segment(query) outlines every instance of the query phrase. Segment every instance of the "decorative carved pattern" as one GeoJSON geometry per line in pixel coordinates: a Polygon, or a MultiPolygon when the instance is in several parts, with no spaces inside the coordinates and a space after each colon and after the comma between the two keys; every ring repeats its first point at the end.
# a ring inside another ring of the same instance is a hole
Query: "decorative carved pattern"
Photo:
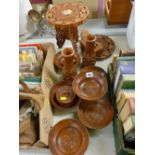
{"type": "Polygon", "coordinates": [[[94,52],[95,46],[96,37],[92,35],[88,34],[85,39],[85,44],[83,58],[83,63],[82,61],[83,67],[90,66],[94,66],[96,62],[96,53],[94,52]]]}
{"type": "Polygon", "coordinates": [[[57,44],[60,49],[63,45],[66,39],[71,40],[74,50],[77,51],[77,48],[76,43],[78,40],[78,31],[77,27],[78,25],[83,23],[87,18],[89,14],[89,10],[87,6],[85,4],[81,3],[65,3],[61,4],[58,4],[56,5],[52,8],[48,10],[46,16],[48,21],[51,26],[55,26],[56,32],[56,34],[57,44]]]}
{"type": "Polygon", "coordinates": [[[77,60],[77,57],[75,57],[75,51],[73,49],[69,48],[65,48],[62,52],[63,58],[64,56],[64,62],[62,70],[63,68],[63,72],[64,80],[73,80],[73,79],[77,73],[77,66],[78,64],[74,62],[79,60],[77,60]]]}

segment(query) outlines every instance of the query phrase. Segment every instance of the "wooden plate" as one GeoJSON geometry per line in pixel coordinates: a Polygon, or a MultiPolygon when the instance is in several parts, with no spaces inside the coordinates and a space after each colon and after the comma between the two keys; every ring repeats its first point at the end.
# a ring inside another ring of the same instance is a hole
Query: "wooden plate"
{"type": "Polygon", "coordinates": [[[99,67],[95,66],[86,66],[88,67],[84,67],[80,72],[87,72],[96,71],[100,73],[100,75],[101,73],[103,77],[104,76],[108,81],[108,76],[105,70],[99,67]]]}
{"type": "MultiPolygon", "coordinates": [[[[62,54],[60,53],[62,52],[59,52],[55,54],[54,60],[54,64],[57,68],[62,69],[63,68],[64,58],[62,54]]],[[[77,66],[80,62],[80,58],[79,54],[75,53],[74,57],[75,57],[74,61],[74,65],[77,66]]]]}
{"type": "Polygon", "coordinates": [[[77,120],[71,119],[66,119],[59,122],[50,130],[49,137],[49,147],[53,155],[83,155],[84,153],[87,149],[89,141],[89,138],[87,129],[82,123],[77,120]]]}
{"type": "Polygon", "coordinates": [[[112,120],[114,115],[114,111],[109,101],[109,100],[105,99],[107,100],[100,99],[100,100],[94,102],[90,102],[82,100],[81,101],[79,105],[77,110],[78,116],[81,122],[87,127],[93,129],[100,129],[106,127],[112,120]]]}
{"type": "Polygon", "coordinates": [[[74,93],[72,88],[72,84],[71,81],[62,81],[60,82],[59,82],[54,85],[53,86],[50,91],[50,97],[49,95],[50,102],[55,108],[62,109],[68,108],[73,106],[76,105],[79,100],[79,99],[74,93]],[[68,89],[63,89],[61,88],[66,88],[68,89]]]}
{"type": "MultiPolygon", "coordinates": [[[[107,58],[111,56],[113,53],[115,49],[115,44],[113,40],[109,37],[105,35],[101,35],[97,34],[95,35],[96,37],[95,47],[94,51],[96,52],[96,60],[102,60],[107,58]]],[[[82,40],[80,41],[81,47],[82,54],[84,52],[85,44],[84,40],[82,40]]]]}
{"type": "Polygon", "coordinates": [[[112,55],[115,49],[115,44],[113,40],[109,37],[105,35],[101,35],[97,34],[95,35],[96,37],[96,42],[100,43],[101,44],[103,48],[102,52],[100,52],[99,56],[96,52],[96,60],[102,60],[107,58],[112,55]]]}
{"type": "Polygon", "coordinates": [[[95,70],[88,72],[81,72],[80,74],[76,75],[73,81],[72,86],[73,84],[73,89],[74,93],[82,99],[91,101],[99,99],[99,98],[104,96],[107,93],[108,89],[108,84],[107,80],[102,74],[97,71],[93,71],[95,70]]]}

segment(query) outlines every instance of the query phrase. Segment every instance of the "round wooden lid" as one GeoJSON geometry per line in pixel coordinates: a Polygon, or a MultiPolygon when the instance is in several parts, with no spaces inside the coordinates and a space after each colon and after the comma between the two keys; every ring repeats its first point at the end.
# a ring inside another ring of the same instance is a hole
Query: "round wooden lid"
{"type": "Polygon", "coordinates": [[[84,125],[77,120],[71,119],[66,119],[59,122],[50,130],[49,137],[49,147],[51,151],[54,155],[83,155],[86,150],[88,146],[89,141],[89,137],[87,129],[84,125]]]}
{"type": "Polygon", "coordinates": [[[50,24],[55,25],[63,26],[70,25],[78,25],[84,22],[87,18],[89,14],[89,10],[87,6],[83,3],[77,3],[73,2],[75,3],[65,3],[57,4],[53,7],[48,10],[46,14],[47,19],[50,24]]]}

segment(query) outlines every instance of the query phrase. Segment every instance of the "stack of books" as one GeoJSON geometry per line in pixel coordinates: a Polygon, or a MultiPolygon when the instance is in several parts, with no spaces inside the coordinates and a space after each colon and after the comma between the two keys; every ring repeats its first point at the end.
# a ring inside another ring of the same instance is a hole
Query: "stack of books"
{"type": "MultiPolygon", "coordinates": [[[[43,52],[41,48],[41,44],[37,43],[38,44],[34,44],[28,43],[30,44],[20,44],[19,47],[19,79],[24,82],[28,85],[30,89],[35,87],[40,86],[41,82],[41,77],[42,69],[44,61],[43,52]]],[[[19,88],[22,89],[22,87],[19,88]]]]}
{"type": "MultiPolygon", "coordinates": [[[[129,147],[128,149],[134,150],[135,144],[135,59],[134,52],[133,50],[127,51],[126,52],[121,50],[119,55],[118,56],[114,56],[113,59],[112,63],[110,64],[108,68],[108,72],[110,84],[111,89],[110,89],[113,95],[111,96],[114,103],[113,104],[116,110],[116,114],[114,124],[114,130],[115,130],[114,135],[116,135],[116,134],[117,130],[116,129],[115,131],[116,125],[118,130],[118,128],[117,124],[121,125],[122,130],[120,131],[117,133],[118,135],[122,131],[122,137],[124,144],[124,148],[125,146],[129,147]],[[120,123],[115,123],[118,121],[120,123]]],[[[130,154],[134,154],[133,151],[126,151],[127,154],[129,154],[127,152],[133,152],[130,154]]],[[[119,150],[117,154],[121,154],[119,149],[117,150],[119,150]]],[[[121,135],[117,136],[115,137],[119,137],[121,135]]],[[[115,145],[118,146],[118,145],[119,144],[115,145]]]]}

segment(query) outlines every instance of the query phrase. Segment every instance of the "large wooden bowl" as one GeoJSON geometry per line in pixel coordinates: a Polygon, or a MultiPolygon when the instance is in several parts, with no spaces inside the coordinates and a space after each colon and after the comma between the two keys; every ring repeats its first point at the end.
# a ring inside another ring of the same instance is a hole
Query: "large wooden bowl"
{"type": "Polygon", "coordinates": [[[79,105],[77,110],[78,116],[81,122],[87,127],[93,129],[100,129],[106,127],[112,120],[114,115],[114,111],[112,107],[112,106],[107,99],[105,100],[101,99],[99,100],[94,102],[90,102],[82,100],[81,101],[79,105]]]}
{"type": "Polygon", "coordinates": [[[82,99],[90,101],[93,101],[98,99],[104,96],[108,91],[108,83],[106,78],[100,72],[93,70],[94,71],[86,72],[81,72],[80,74],[76,75],[73,81],[72,86],[73,84],[73,89],[74,93],[82,99]]]}

